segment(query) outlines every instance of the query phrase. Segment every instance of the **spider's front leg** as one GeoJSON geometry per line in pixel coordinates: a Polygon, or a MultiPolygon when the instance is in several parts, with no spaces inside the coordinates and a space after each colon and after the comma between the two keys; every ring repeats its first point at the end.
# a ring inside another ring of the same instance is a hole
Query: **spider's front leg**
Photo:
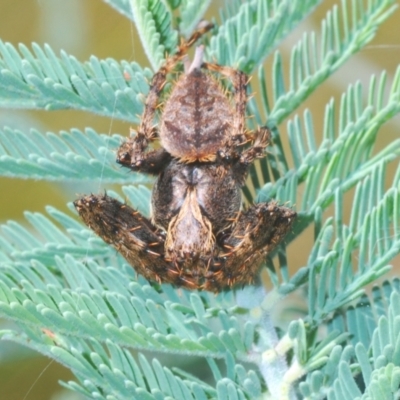
{"type": "Polygon", "coordinates": [[[204,286],[205,289],[215,291],[226,286],[251,283],[254,279],[262,262],[267,254],[274,250],[276,246],[280,243],[291,228],[297,214],[291,208],[280,206],[275,202],[259,203],[240,213],[236,223],[229,234],[220,239],[220,245],[223,250],[214,261],[214,263],[211,267],[212,272],[204,286]]]}
{"type": "Polygon", "coordinates": [[[270,139],[270,133],[269,129],[265,127],[261,127],[253,134],[247,132],[245,127],[246,115],[246,107],[248,99],[247,92],[247,85],[249,81],[248,75],[243,72],[230,67],[222,66],[216,64],[204,63],[202,67],[217,72],[231,80],[234,88],[234,96],[235,110],[234,117],[231,129],[231,134],[221,150],[219,151],[219,155],[223,158],[237,158],[236,148],[244,144],[250,140],[254,143],[240,155],[240,163],[244,166],[250,165],[255,159],[263,156],[265,148],[268,146],[270,139]]]}
{"type": "Polygon", "coordinates": [[[131,137],[118,148],[116,162],[135,171],[140,171],[148,173],[158,174],[171,159],[170,155],[163,149],[147,151],[149,145],[158,135],[156,127],[154,125],[154,121],[158,100],[161,92],[166,82],[167,69],[163,66],[153,77],[149,93],[146,99],[144,111],[137,131],[131,130],[131,137]]]}
{"type": "Polygon", "coordinates": [[[269,145],[271,137],[271,131],[266,127],[259,127],[257,131],[252,135],[252,139],[253,143],[245,150],[240,154],[240,163],[244,165],[248,166],[254,162],[256,158],[260,158],[264,157],[265,153],[265,148],[269,145]]]}
{"type": "Polygon", "coordinates": [[[265,127],[261,127],[253,134],[253,143],[245,150],[241,154],[234,153],[232,167],[234,175],[236,181],[240,186],[244,185],[248,170],[250,165],[254,162],[256,158],[262,158],[265,154],[265,149],[269,144],[271,135],[269,129],[265,127]]]}
{"type": "Polygon", "coordinates": [[[248,98],[247,93],[247,85],[249,81],[248,75],[243,72],[233,68],[210,63],[204,63],[203,67],[211,71],[217,72],[231,80],[233,86],[234,94],[235,112],[233,122],[231,128],[231,133],[223,147],[219,152],[220,156],[224,158],[230,158],[234,153],[236,147],[242,145],[247,141],[245,124],[246,116],[246,106],[248,98]]]}
{"type": "Polygon", "coordinates": [[[183,41],[179,46],[177,52],[173,55],[168,57],[163,65],[160,69],[153,77],[151,83],[149,92],[145,102],[144,111],[137,131],[132,130],[130,138],[120,146],[117,152],[117,163],[136,171],[157,174],[167,165],[171,158],[169,154],[163,149],[157,150],[147,151],[149,144],[158,137],[158,132],[154,124],[154,120],[159,101],[160,95],[167,81],[167,74],[171,72],[178,62],[184,58],[188,50],[199,38],[213,27],[213,25],[206,23],[201,25],[191,36],[187,41],[183,41]]]}

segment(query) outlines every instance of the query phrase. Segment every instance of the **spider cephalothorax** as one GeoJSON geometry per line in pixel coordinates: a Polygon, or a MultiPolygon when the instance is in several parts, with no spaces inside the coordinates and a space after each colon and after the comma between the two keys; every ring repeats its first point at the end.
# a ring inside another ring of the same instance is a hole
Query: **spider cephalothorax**
{"type": "Polygon", "coordinates": [[[218,290],[252,281],[265,255],[273,250],[289,230],[296,215],[293,211],[274,202],[257,204],[245,211],[241,210],[241,187],[244,183],[248,168],[255,159],[262,156],[270,138],[268,128],[260,128],[254,133],[245,130],[246,88],[248,77],[242,72],[231,68],[203,62],[203,46],[197,47],[193,63],[187,65],[165,101],[158,128],[153,125],[161,93],[167,81],[167,76],[179,62],[184,61],[187,49],[211,26],[207,25],[195,32],[189,40],[180,45],[176,54],[168,58],[162,68],[154,75],[140,124],[136,132],[117,151],[117,162],[133,170],[158,175],[152,195],[152,217],[150,221],[130,207],[106,195],[89,195],[75,201],[75,205],[84,222],[107,242],[115,246],[134,268],[148,279],[194,289],[218,290]],[[215,72],[232,81],[232,94],[228,94],[214,77],[215,72]],[[148,151],[148,145],[159,136],[162,149],[148,151]],[[244,147],[250,141],[250,147],[244,147]]]}

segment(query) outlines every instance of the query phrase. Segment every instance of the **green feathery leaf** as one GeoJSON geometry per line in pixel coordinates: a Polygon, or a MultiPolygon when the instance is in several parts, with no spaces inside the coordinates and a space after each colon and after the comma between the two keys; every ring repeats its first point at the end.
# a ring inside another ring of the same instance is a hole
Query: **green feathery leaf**
{"type": "Polygon", "coordinates": [[[63,109],[74,109],[87,111],[136,123],[143,108],[142,95],[148,93],[148,85],[145,80],[150,78],[150,70],[144,70],[135,63],[119,62],[111,59],[100,60],[93,55],[89,62],[82,63],[62,50],[58,58],[48,44],[42,48],[34,43],[32,52],[23,44],[19,44],[19,52],[9,43],[0,42],[0,106],[11,108],[38,109],[52,110],[63,109]]]}
{"type": "MultiPolygon", "coordinates": [[[[73,372],[77,381],[62,384],[88,398],[114,400],[126,398],[158,399],[163,398],[206,400],[212,398],[235,400],[268,397],[294,400],[300,396],[311,400],[392,398],[399,395],[399,280],[374,288],[370,297],[365,294],[365,287],[382,279],[394,257],[400,253],[400,167],[390,183],[387,178],[388,168],[399,163],[400,140],[396,139],[377,148],[381,126],[400,112],[400,68],[389,86],[385,74],[371,78],[368,90],[356,81],[343,95],[339,105],[333,98],[326,106],[322,141],[318,142],[313,125],[313,110],[306,110],[301,118],[293,112],[355,53],[371,41],[379,27],[395,9],[394,0],[344,0],[328,12],[318,33],[308,31],[293,49],[287,75],[278,44],[319,4],[318,0],[227,1],[205,51],[207,60],[252,73],[257,67],[258,79],[251,82],[261,101],[250,100],[246,111],[254,116],[248,127],[269,124],[274,139],[267,156],[251,168],[244,194],[249,202],[274,200],[295,206],[299,218],[285,242],[289,244],[313,224],[315,239],[305,266],[293,273],[284,243],[265,262],[273,286],[268,291],[260,284],[214,294],[174,288],[170,285],[147,282],[114,250],[79,221],[71,203],[71,215],[47,206],[48,215],[26,212],[27,225],[11,221],[0,226],[0,316],[14,322],[9,329],[0,331],[1,338],[25,345],[60,362],[73,372]],[[198,356],[209,366],[209,378],[203,379],[180,364],[177,356],[191,361],[198,356]],[[268,89],[263,60],[274,51],[272,86],[268,89]],[[293,319],[289,295],[294,291],[303,302],[303,310],[297,303],[293,319]],[[282,144],[279,131],[285,121],[290,142],[287,150],[282,144]],[[353,196],[349,219],[344,211],[344,196],[353,196]],[[278,314],[280,333],[274,328],[273,314],[278,314]],[[150,359],[136,352],[152,353],[150,359]]],[[[92,57],[84,63],[62,51],[58,57],[48,45],[14,46],[0,41],[0,107],[32,109],[76,109],[137,123],[153,72],[134,63],[92,57]]],[[[115,162],[115,151],[123,140],[120,136],[99,134],[90,128],[48,134],[34,129],[27,133],[5,127],[0,132],[0,175],[14,178],[132,184],[108,195],[131,204],[145,216],[150,216],[151,193],[146,185],[152,178],[120,169],[115,162]]],[[[153,70],[159,68],[167,54],[175,53],[178,42],[177,27],[185,37],[191,34],[211,2],[207,0],[103,0],[135,23],[153,70]]]]}
{"type": "Polygon", "coordinates": [[[119,12],[126,17],[132,20],[133,20],[133,16],[132,11],[129,0],[103,0],[104,2],[108,4],[119,12]]]}
{"type": "Polygon", "coordinates": [[[161,65],[164,59],[166,53],[170,54],[174,52],[178,43],[178,36],[177,31],[173,29],[171,25],[172,21],[172,16],[169,10],[162,1],[152,0],[130,0],[134,20],[146,54],[154,70],[157,70],[161,65]]]}
{"type": "Polygon", "coordinates": [[[212,37],[210,41],[209,56],[221,64],[235,67],[249,73],[264,60],[264,59],[281,40],[300,22],[305,18],[316,5],[320,3],[320,0],[292,1],[288,0],[278,1],[262,1],[252,0],[244,2],[237,0],[231,1],[225,12],[222,13],[222,24],[219,28],[217,34],[212,37]]]}
{"type": "Polygon", "coordinates": [[[73,128],[70,132],[61,132],[57,135],[51,132],[43,134],[32,128],[28,135],[19,131],[6,128],[0,131],[0,174],[9,177],[66,181],[71,180],[77,181],[84,180],[118,183],[143,183],[151,181],[149,177],[122,169],[115,161],[115,151],[124,139],[117,135],[108,136],[104,134],[100,135],[90,128],[83,132],[73,128]]]}

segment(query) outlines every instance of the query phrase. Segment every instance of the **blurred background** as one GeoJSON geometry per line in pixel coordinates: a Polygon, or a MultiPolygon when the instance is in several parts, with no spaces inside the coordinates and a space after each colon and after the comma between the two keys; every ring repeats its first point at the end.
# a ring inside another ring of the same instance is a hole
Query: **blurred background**
{"type": "MultiPolygon", "coordinates": [[[[130,21],[99,0],[38,0],[34,1],[18,0],[0,0],[0,39],[16,46],[20,42],[29,46],[33,41],[42,46],[47,42],[57,54],[62,49],[84,62],[93,54],[99,58],[111,57],[120,60],[136,61],[142,65],[149,66],[144,54],[134,26],[130,21]]],[[[322,130],[325,104],[333,97],[338,101],[349,84],[358,81],[367,84],[372,74],[378,74],[385,69],[388,73],[388,84],[392,82],[395,71],[400,62],[400,11],[398,11],[384,24],[373,41],[330,78],[312,95],[297,113],[301,114],[307,108],[312,109],[316,133],[322,130]]],[[[0,399],[15,400],[64,400],[80,399],[77,395],[63,391],[57,380],[70,380],[74,377],[61,366],[28,350],[7,342],[0,342],[0,399]]],[[[103,188],[97,183],[92,185],[51,183],[0,178],[1,197],[0,202],[0,224],[12,219],[25,224],[23,214],[25,210],[43,212],[46,205],[51,205],[67,212],[66,203],[72,201],[78,193],[96,192],[103,188]]],[[[82,112],[72,111],[32,111],[0,109],[0,127],[7,126],[27,132],[33,127],[41,131],[53,131],[68,130],[73,127],[83,130],[87,127],[92,127],[99,132],[128,135],[129,124],[82,112]]],[[[303,31],[320,30],[320,22],[332,5],[341,1],[327,0],[281,44],[281,48],[284,58],[284,64],[288,65],[291,47],[301,38],[303,31]]],[[[313,239],[311,228],[289,248],[295,256],[295,265],[299,267],[305,264],[313,239]]],[[[399,136],[400,118],[396,117],[386,124],[380,133],[378,146],[382,146],[399,136]]],[[[224,5],[224,1],[214,1],[206,17],[218,16],[218,9],[224,5]]],[[[7,321],[0,321],[0,330],[7,327],[7,321]]],[[[395,166],[392,166],[388,179],[393,176],[395,166]]],[[[399,257],[394,264],[399,265],[399,257]]],[[[286,132],[283,126],[282,135],[286,132]]]]}

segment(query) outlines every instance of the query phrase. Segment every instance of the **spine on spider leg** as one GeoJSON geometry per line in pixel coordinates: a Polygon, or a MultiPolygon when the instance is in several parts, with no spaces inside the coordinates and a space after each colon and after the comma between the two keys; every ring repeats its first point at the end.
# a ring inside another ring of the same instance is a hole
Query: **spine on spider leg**
{"type": "Polygon", "coordinates": [[[269,145],[271,136],[270,130],[266,127],[259,127],[253,136],[252,141],[253,139],[253,144],[241,154],[241,162],[249,165],[254,162],[256,158],[260,158],[264,157],[265,153],[265,148],[269,145]]]}
{"type": "Polygon", "coordinates": [[[247,85],[249,81],[248,75],[243,72],[227,66],[222,66],[218,64],[208,63],[204,63],[203,67],[209,70],[220,74],[231,80],[234,91],[234,95],[235,111],[232,126],[232,132],[229,139],[225,145],[226,149],[221,151],[221,153],[231,154],[234,147],[243,144],[247,141],[245,130],[246,112],[246,106],[248,98],[247,93],[247,85]]]}
{"type": "Polygon", "coordinates": [[[243,186],[247,175],[249,166],[253,163],[256,158],[260,158],[264,157],[265,153],[265,149],[269,144],[271,135],[269,129],[265,127],[260,127],[256,132],[253,137],[253,141],[252,145],[240,154],[235,157],[238,157],[234,160],[233,167],[234,175],[237,182],[242,186],[243,186]]]}
{"type": "Polygon", "coordinates": [[[213,28],[215,25],[206,21],[201,21],[198,26],[196,30],[195,30],[187,41],[183,41],[179,46],[177,52],[167,60],[167,65],[171,64],[175,64],[181,60],[185,55],[190,47],[205,34],[213,28]]]}
{"type": "Polygon", "coordinates": [[[268,203],[260,203],[255,205],[240,213],[230,235],[225,238],[221,244],[227,253],[220,255],[221,259],[225,258],[225,267],[221,272],[222,276],[218,277],[223,281],[229,281],[231,285],[244,284],[252,282],[258,271],[265,256],[273,251],[282,240],[291,228],[297,214],[291,209],[286,207],[278,206],[276,202],[272,201],[268,203]]]}
{"type": "Polygon", "coordinates": [[[107,243],[113,245],[134,268],[139,273],[148,279],[155,281],[160,281],[160,277],[170,268],[165,262],[163,257],[164,249],[164,240],[157,230],[148,219],[132,208],[107,195],[88,195],[74,201],[74,204],[80,216],[87,226],[88,226],[107,243]]]}

